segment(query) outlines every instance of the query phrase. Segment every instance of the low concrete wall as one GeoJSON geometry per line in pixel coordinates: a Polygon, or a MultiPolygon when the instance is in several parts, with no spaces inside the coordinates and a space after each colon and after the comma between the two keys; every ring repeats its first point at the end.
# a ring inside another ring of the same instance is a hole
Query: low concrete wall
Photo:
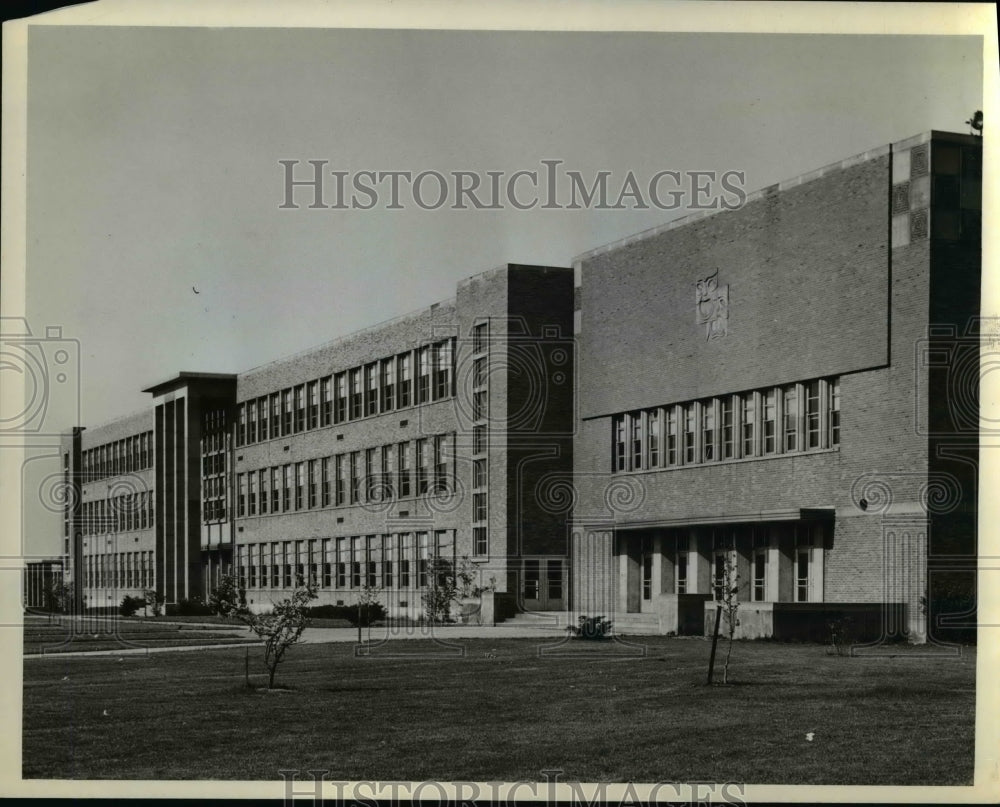
{"type": "MultiPolygon", "coordinates": [[[[782,641],[804,641],[826,643],[831,642],[834,626],[841,632],[845,643],[905,640],[906,606],[901,603],[812,603],[752,602],[740,604],[735,637],[739,639],[771,638],[782,641]]],[[[703,606],[703,635],[710,636],[714,628],[716,602],[706,601],[703,606]]],[[[719,629],[722,635],[726,634],[725,615],[719,629]]]]}

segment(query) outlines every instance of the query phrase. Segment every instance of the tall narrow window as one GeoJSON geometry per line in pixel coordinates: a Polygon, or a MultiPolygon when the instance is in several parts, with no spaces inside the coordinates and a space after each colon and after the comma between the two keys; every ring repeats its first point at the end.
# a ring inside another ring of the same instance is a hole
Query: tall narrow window
{"type": "Polygon", "coordinates": [[[381,446],[381,499],[392,499],[394,492],[394,446],[390,445],[381,446]]]}
{"type": "Polygon", "coordinates": [[[283,424],[282,429],[282,436],[289,436],[292,432],[293,402],[291,388],[281,391],[283,424]]]}
{"type": "Polygon", "coordinates": [[[667,453],[666,458],[668,466],[678,465],[678,453],[679,449],[678,440],[678,429],[677,410],[676,406],[668,406],[665,411],[666,418],[667,446],[666,444],[667,453]]]}
{"type": "Polygon", "coordinates": [[[475,358],[473,365],[473,387],[483,387],[486,385],[487,373],[487,360],[485,357],[475,358]]]}
{"type": "Polygon", "coordinates": [[[288,513],[291,509],[291,496],[294,485],[293,466],[289,464],[283,467],[282,511],[288,513]]]}
{"type": "Polygon", "coordinates": [[[716,430],[715,409],[714,400],[707,400],[701,403],[702,421],[702,450],[703,460],[707,462],[716,459],[715,449],[716,439],[716,430]]]}
{"type": "Polygon", "coordinates": [[[345,455],[341,454],[335,456],[335,469],[336,475],[335,486],[335,505],[340,506],[345,504],[347,483],[347,468],[345,459],[345,455]]]}
{"type": "Polygon", "coordinates": [[[247,482],[245,474],[241,473],[237,475],[238,500],[237,509],[238,516],[242,517],[246,515],[247,482]]]}
{"type": "Polygon", "coordinates": [[[272,439],[280,437],[281,407],[281,400],[279,391],[270,395],[270,405],[271,421],[270,432],[272,439]]]}
{"type": "Polygon", "coordinates": [[[713,577],[713,598],[717,601],[721,602],[724,598],[725,579],[726,551],[716,551],[714,554],[713,577]]]}
{"type": "Polygon", "coordinates": [[[381,361],[381,373],[382,377],[381,386],[381,393],[382,397],[381,408],[383,412],[389,412],[395,410],[395,377],[396,373],[395,366],[395,359],[392,357],[381,361]]]}
{"type": "Polygon", "coordinates": [[[377,363],[373,363],[365,366],[365,412],[366,416],[371,416],[378,413],[379,395],[379,368],[377,363]]]}
{"type": "Polygon", "coordinates": [[[331,425],[333,417],[333,376],[327,376],[320,381],[320,395],[321,399],[320,412],[320,426],[325,427],[331,425]]]}
{"type": "Polygon", "coordinates": [[[753,600],[758,602],[766,600],[766,582],[767,560],[767,553],[766,549],[758,549],[754,551],[753,560],[753,600]]]}
{"type": "Polygon", "coordinates": [[[402,442],[397,445],[398,490],[398,495],[403,498],[411,496],[411,474],[408,442],[402,442]]]}
{"type": "Polygon", "coordinates": [[[801,547],[796,550],[795,577],[796,602],[805,602],[809,601],[809,571],[810,549],[807,547],[801,547]]]}
{"type": "Polygon", "coordinates": [[[488,553],[488,542],[487,527],[483,526],[473,526],[473,547],[474,555],[478,557],[486,556],[488,553]]]}
{"type": "Polygon", "coordinates": [[[630,447],[630,461],[632,470],[642,470],[642,417],[640,412],[634,412],[629,415],[630,447]]]}
{"type": "Polygon", "coordinates": [[[694,402],[685,404],[682,408],[684,420],[684,460],[685,464],[691,464],[695,462],[696,458],[696,434],[697,406],[694,402]]]}
{"type": "Polygon", "coordinates": [[[350,371],[350,416],[352,420],[361,418],[363,413],[363,385],[362,368],[356,368],[350,371]]]}
{"type": "Polygon", "coordinates": [[[314,459],[308,461],[307,470],[307,505],[309,509],[315,508],[317,506],[318,468],[317,470],[318,461],[314,459]]]}
{"type": "Polygon", "coordinates": [[[618,472],[624,471],[626,467],[626,414],[615,415],[612,421],[613,441],[613,461],[612,465],[613,471],[618,472]]]}
{"type": "Polygon", "coordinates": [[[486,453],[486,440],[487,432],[485,424],[477,424],[473,426],[473,453],[477,454],[486,453]]]}
{"type": "Polygon", "coordinates": [[[280,468],[275,467],[271,469],[271,506],[272,512],[280,512],[281,508],[280,504],[281,472],[280,468]]]}
{"type": "MultiPolygon", "coordinates": [[[[245,445],[246,433],[246,424],[247,416],[245,403],[238,404],[237,415],[237,419],[236,446],[239,447],[245,445]]],[[[98,450],[102,451],[103,449],[98,450]]]]}
{"type": "Polygon", "coordinates": [[[449,439],[449,435],[436,435],[434,438],[434,446],[433,469],[434,476],[433,491],[439,494],[447,493],[449,489],[448,478],[448,457],[450,453],[449,439]]]}
{"type": "Polygon", "coordinates": [[[734,420],[733,395],[727,395],[720,399],[720,409],[722,424],[722,455],[724,459],[730,459],[735,456],[734,431],[734,420]]]}
{"type": "Polygon", "coordinates": [[[399,407],[402,408],[410,406],[412,401],[412,354],[408,353],[403,353],[398,358],[398,391],[399,407]]]}
{"type": "Polygon", "coordinates": [[[342,537],[336,539],[336,587],[339,589],[346,589],[348,576],[347,571],[348,564],[347,545],[346,539],[342,537]]]}
{"type": "Polygon", "coordinates": [[[660,409],[652,409],[647,414],[648,446],[648,466],[651,468],[657,468],[660,464],[660,409]]]}
{"type": "Polygon", "coordinates": [[[257,402],[258,410],[258,435],[261,442],[266,441],[269,436],[270,414],[269,397],[265,395],[259,398],[257,402]]]}
{"type": "Polygon", "coordinates": [[[783,412],[784,450],[788,452],[797,450],[798,446],[798,402],[797,387],[794,383],[783,388],[783,412]]]}
{"type": "Polygon", "coordinates": [[[435,372],[434,384],[435,388],[435,399],[441,399],[447,397],[451,394],[451,340],[446,340],[436,345],[435,372]]]}
{"type": "Polygon", "coordinates": [[[360,452],[355,451],[350,453],[350,504],[357,504],[360,496],[360,482],[361,470],[360,465],[361,461],[360,452]]]}
{"type": "Polygon", "coordinates": [[[421,438],[416,441],[417,490],[417,495],[427,494],[430,474],[430,460],[427,448],[427,439],[421,438]]]}
{"type": "Polygon", "coordinates": [[[303,461],[295,464],[295,507],[296,511],[304,509],[304,495],[306,484],[306,465],[303,461]]]}
{"type": "Polygon", "coordinates": [[[805,383],[806,448],[820,448],[820,383],[818,379],[805,383]]]}
{"type": "Polygon", "coordinates": [[[641,548],[642,568],[642,599],[648,601],[652,600],[653,586],[652,563],[653,558],[652,541],[650,536],[643,536],[641,548]]]}
{"type": "Polygon", "coordinates": [[[321,460],[321,507],[328,507],[331,503],[331,480],[330,457],[323,457],[321,460]]]}
{"type": "Polygon", "coordinates": [[[417,389],[417,395],[416,404],[426,403],[430,399],[431,351],[430,346],[423,346],[418,351],[418,366],[417,389]]]}
{"type": "Polygon", "coordinates": [[[258,478],[260,494],[260,514],[265,515],[269,512],[268,508],[269,496],[269,482],[267,469],[261,469],[258,473],[258,478]]]}
{"type": "Polygon", "coordinates": [[[319,399],[319,381],[311,381],[307,386],[307,403],[308,407],[307,412],[307,428],[311,430],[317,428],[319,424],[319,414],[320,410],[319,399]]]}
{"type": "Polygon", "coordinates": [[[687,594],[688,586],[688,550],[678,550],[676,557],[676,567],[675,571],[676,585],[676,594],[687,594]]]}
{"type": "Polygon", "coordinates": [[[334,422],[338,424],[347,420],[348,402],[347,377],[346,372],[341,372],[335,376],[335,395],[334,422]]]}
{"type": "Polygon", "coordinates": [[[776,391],[772,388],[762,393],[763,451],[765,455],[775,453],[776,449],[777,414],[776,391]]]}
{"type": "Polygon", "coordinates": [[[353,536],[351,539],[351,587],[357,589],[361,588],[362,584],[362,576],[363,550],[360,536],[353,536]]]}
{"type": "Polygon", "coordinates": [[[484,351],[487,345],[488,331],[488,322],[483,322],[475,325],[473,329],[473,351],[478,353],[484,351]]]}
{"type": "Polygon", "coordinates": [[[411,566],[414,548],[412,533],[403,533],[400,538],[399,587],[403,590],[411,587],[411,566]]]}
{"type": "Polygon", "coordinates": [[[829,443],[830,447],[839,445],[840,441],[840,387],[839,378],[834,378],[827,384],[829,399],[829,443]]]}
{"type": "Polygon", "coordinates": [[[244,404],[247,411],[247,425],[246,444],[252,444],[257,442],[257,410],[256,401],[249,401],[244,404]]]}
{"type": "Polygon", "coordinates": [[[754,393],[748,392],[742,396],[741,407],[742,453],[743,457],[751,457],[756,454],[755,447],[756,418],[754,393]]]}
{"type": "Polygon", "coordinates": [[[365,449],[365,466],[364,470],[365,474],[365,502],[372,502],[376,500],[377,478],[376,465],[377,449],[373,448],[365,449]]]}
{"type": "Polygon", "coordinates": [[[257,492],[258,476],[256,472],[250,472],[248,475],[249,490],[248,501],[248,514],[253,517],[257,512],[257,492]]]}

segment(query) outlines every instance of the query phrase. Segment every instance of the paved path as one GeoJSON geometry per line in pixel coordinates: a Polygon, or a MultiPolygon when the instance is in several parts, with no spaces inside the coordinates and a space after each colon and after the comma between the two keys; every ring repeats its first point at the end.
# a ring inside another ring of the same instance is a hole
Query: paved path
{"type": "MultiPolygon", "coordinates": [[[[497,626],[454,625],[445,627],[412,625],[388,628],[384,627],[373,627],[370,632],[362,628],[362,639],[366,642],[378,643],[386,640],[426,639],[449,640],[474,638],[479,639],[548,638],[565,636],[565,628],[553,625],[502,624],[497,626]]],[[[212,644],[209,639],[207,644],[169,647],[157,647],[143,648],[128,647],[91,651],[78,651],[38,654],[25,654],[24,659],[45,658],[49,659],[70,657],[131,656],[165,652],[178,652],[259,646],[259,642],[220,644],[212,644]]],[[[302,643],[358,643],[358,633],[357,628],[307,628],[303,635],[302,643]]]]}

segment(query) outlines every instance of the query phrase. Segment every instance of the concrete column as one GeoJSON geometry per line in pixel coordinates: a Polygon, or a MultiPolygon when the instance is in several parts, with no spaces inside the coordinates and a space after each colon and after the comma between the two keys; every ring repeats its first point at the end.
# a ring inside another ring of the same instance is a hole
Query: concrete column
{"type": "Polygon", "coordinates": [[[710,537],[706,535],[699,538],[698,531],[692,528],[690,535],[688,570],[689,593],[711,594],[711,552],[710,537]]]}
{"type": "Polygon", "coordinates": [[[629,558],[624,539],[620,534],[614,539],[614,544],[617,554],[615,567],[617,572],[618,582],[617,590],[616,613],[625,614],[628,610],[628,592],[629,558]]]}
{"type": "Polygon", "coordinates": [[[672,540],[668,540],[668,536],[662,533],[657,535],[654,545],[654,585],[658,586],[658,593],[676,593],[675,574],[675,557],[674,552],[675,548],[672,540]],[[659,563],[659,571],[656,570],[659,563]]]}

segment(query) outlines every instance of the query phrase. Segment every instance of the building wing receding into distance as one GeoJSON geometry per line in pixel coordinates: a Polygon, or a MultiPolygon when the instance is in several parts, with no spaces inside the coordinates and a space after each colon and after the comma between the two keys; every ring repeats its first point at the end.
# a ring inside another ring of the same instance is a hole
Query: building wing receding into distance
{"type": "Polygon", "coordinates": [[[431,557],[468,558],[486,590],[480,617],[487,620],[523,609],[610,616],[620,630],[696,633],[709,629],[727,556],[740,571],[741,631],[745,636],[817,637],[833,618],[851,618],[868,633],[928,638],[927,601],[973,564],[976,548],[981,139],[932,131],[765,189],[737,210],[694,215],[586,254],[571,269],[510,265],[463,280],[449,301],[236,376],[183,373],[151,388],[153,408],[120,421],[66,435],[65,462],[81,493],[66,513],[66,549],[82,608],[114,607],[123,595],[156,587],[171,608],[184,599],[206,597],[224,571],[239,574],[255,607],[266,607],[303,576],[317,581],[321,603],[351,604],[366,586],[379,587],[390,614],[419,615],[431,557]]]}

